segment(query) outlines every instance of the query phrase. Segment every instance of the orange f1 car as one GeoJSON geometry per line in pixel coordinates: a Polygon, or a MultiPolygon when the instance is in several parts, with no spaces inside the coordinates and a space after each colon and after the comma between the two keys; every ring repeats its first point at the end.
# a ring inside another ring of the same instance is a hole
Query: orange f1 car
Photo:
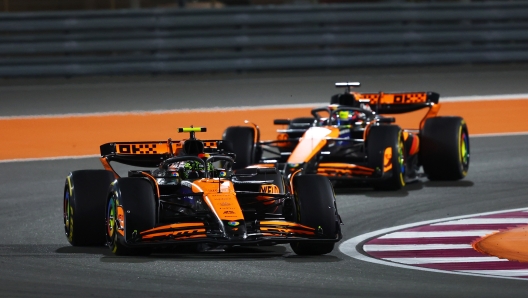
{"type": "Polygon", "coordinates": [[[66,237],[72,246],[106,245],[117,255],[150,254],[155,247],[194,246],[199,250],[224,249],[238,245],[271,245],[288,242],[297,255],[317,255],[332,252],[335,243],[341,239],[341,220],[338,213],[332,186],[326,177],[295,172],[287,181],[276,168],[257,166],[232,170],[234,154],[229,151],[222,140],[200,140],[195,137],[195,132],[204,132],[205,128],[179,128],[179,132],[190,132],[190,138],[178,141],[169,139],[165,141],[108,143],[100,146],[101,159],[104,169],[80,170],[71,172],[67,177],[64,188],[64,224],[66,237]],[[123,177],[114,169],[128,169],[127,176],[123,177]]]}
{"type": "Polygon", "coordinates": [[[300,170],[306,174],[317,174],[325,176],[334,181],[355,182],[383,190],[399,190],[407,183],[418,180],[420,167],[430,180],[459,180],[466,176],[469,165],[469,136],[466,123],[461,117],[455,116],[441,117],[437,116],[440,106],[438,93],[430,92],[376,93],[364,93],[354,92],[350,89],[361,85],[356,82],[336,83],[336,87],[344,87],[346,92],[332,96],[329,106],[313,109],[310,117],[290,119],[275,119],[274,125],[287,125],[287,129],[279,129],[277,140],[261,141],[258,126],[237,126],[229,127],[224,131],[223,139],[232,145],[237,157],[236,167],[244,167],[250,164],[277,167],[286,177],[300,170]],[[403,129],[395,123],[395,118],[389,115],[411,112],[420,109],[427,109],[425,116],[418,125],[417,129],[403,129]]]}

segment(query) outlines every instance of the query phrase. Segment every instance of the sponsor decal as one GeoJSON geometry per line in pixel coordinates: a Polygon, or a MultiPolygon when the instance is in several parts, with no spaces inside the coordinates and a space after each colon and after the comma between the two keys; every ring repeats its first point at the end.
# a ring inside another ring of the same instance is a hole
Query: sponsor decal
{"type": "Polygon", "coordinates": [[[427,93],[408,93],[404,94],[395,94],[394,97],[394,103],[421,103],[426,102],[427,97],[427,93]]]}
{"type": "Polygon", "coordinates": [[[260,191],[260,192],[265,193],[279,193],[279,189],[277,185],[271,184],[265,184],[261,186],[260,191]]]}
{"type": "Polygon", "coordinates": [[[234,199],[230,196],[218,196],[214,194],[208,194],[208,196],[210,196],[213,200],[217,201],[226,200],[230,200],[234,199]]]}
{"type": "Polygon", "coordinates": [[[234,211],[226,210],[228,211],[224,211],[223,214],[235,214],[235,212],[234,211]]]}
{"type": "Polygon", "coordinates": [[[117,147],[117,153],[122,154],[156,154],[158,153],[157,146],[156,144],[119,144],[117,147]]]}
{"type": "Polygon", "coordinates": [[[233,226],[234,227],[239,225],[240,223],[236,221],[229,221],[228,224],[229,226],[233,226]]]}
{"type": "Polygon", "coordinates": [[[229,202],[220,202],[220,206],[229,206],[232,204],[229,202]]]}

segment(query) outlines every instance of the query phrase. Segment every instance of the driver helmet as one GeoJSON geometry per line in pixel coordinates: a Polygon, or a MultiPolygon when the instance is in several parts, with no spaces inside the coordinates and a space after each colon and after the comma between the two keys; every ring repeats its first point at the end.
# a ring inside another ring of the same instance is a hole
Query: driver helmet
{"type": "MultiPolygon", "coordinates": [[[[187,160],[185,161],[181,161],[170,165],[169,168],[179,173],[181,178],[184,179],[200,178],[205,176],[205,170],[203,164],[197,161],[193,160],[187,160]]],[[[207,163],[207,168],[208,172],[214,171],[214,167],[211,163],[207,163]]],[[[205,159],[209,157],[209,154],[205,153],[200,153],[202,154],[198,154],[198,157],[205,159]]]]}
{"type": "MultiPolygon", "coordinates": [[[[334,113],[333,118],[331,120],[334,125],[341,126],[350,126],[355,124],[355,122],[362,120],[362,117],[364,117],[364,114],[358,111],[348,110],[343,110],[336,113],[334,113]]],[[[330,110],[334,110],[338,108],[340,106],[338,105],[331,105],[329,106],[330,110]]]]}

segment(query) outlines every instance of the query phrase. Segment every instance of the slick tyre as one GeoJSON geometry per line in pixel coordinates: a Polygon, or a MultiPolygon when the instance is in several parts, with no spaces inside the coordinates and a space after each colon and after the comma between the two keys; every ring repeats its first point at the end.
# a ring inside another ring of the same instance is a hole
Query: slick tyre
{"type": "Polygon", "coordinates": [[[372,126],[369,131],[366,141],[366,149],[369,167],[372,168],[378,168],[389,177],[373,183],[374,189],[379,190],[393,191],[402,189],[405,185],[405,173],[406,169],[404,143],[401,127],[394,125],[382,125],[378,126],[372,126]]]}
{"type": "Polygon", "coordinates": [[[147,247],[134,247],[126,243],[131,242],[142,231],[154,228],[156,221],[156,202],[153,188],[149,181],[143,178],[132,178],[129,177],[116,180],[110,188],[107,204],[106,227],[106,237],[108,246],[115,255],[150,255],[151,249],[147,247]]]}
{"type": "Polygon", "coordinates": [[[293,185],[295,197],[296,215],[296,222],[309,227],[314,227],[318,236],[331,240],[325,242],[307,241],[292,242],[290,245],[293,251],[298,255],[320,255],[330,253],[333,249],[335,244],[332,240],[338,240],[341,236],[339,217],[337,211],[334,192],[331,183],[326,177],[317,175],[299,175],[294,177],[293,181],[293,185]]]}
{"type": "Polygon", "coordinates": [[[67,176],[64,189],[63,212],[65,234],[70,244],[74,246],[96,246],[105,244],[105,207],[108,190],[110,185],[115,178],[112,172],[104,170],[80,170],[72,172],[67,176]]]}
{"type": "Polygon", "coordinates": [[[226,129],[223,134],[223,140],[227,142],[230,146],[232,151],[236,154],[235,161],[233,168],[234,170],[244,168],[252,164],[256,163],[259,158],[257,158],[258,152],[259,151],[254,141],[255,139],[255,131],[253,128],[244,126],[233,126],[226,129]]]}
{"type": "Polygon", "coordinates": [[[426,120],[420,134],[420,144],[419,159],[423,167],[423,169],[429,180],[459,180],[464,178],[468,173],[470,152],[468,128],[464,120],[460,117],[435,117],[426,120]]]}

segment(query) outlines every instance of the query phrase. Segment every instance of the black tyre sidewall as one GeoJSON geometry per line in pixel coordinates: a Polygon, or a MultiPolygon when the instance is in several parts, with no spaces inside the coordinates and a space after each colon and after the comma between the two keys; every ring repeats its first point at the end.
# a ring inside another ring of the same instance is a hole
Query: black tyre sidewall
{"type": "Polygon", "coordinates": [[[222,139],[230,144],[233,151],[236,154],[235,163],[233,167],[234,170],[244,168],[248,166],[257,162],[256,157],[256,153],[254,139],[254,129],[250,127],[242,126],[233,126],[229,127],[224,131],[222,139]]]}
{"type": "Polygon", "coordinates": [[[369,167],[383,169],[385,149],[391,146],[392,150],[392,157],[391,161],[392,165],[391,173],[390,177],[381,181],[373,183],[374,188],[380,190],[398,190],[405,186],[404,177],[406,169],[406,164],[405,151],[403,147],[402,132],[401,127],[394,125],[382,125],[378,126],[373,126],[369,129],[369,133],[366,139],[366,150],[369,167]],[[400,163],[400,153],[403,154],[404,161],[403,164],[403,172],[400,163]]]}
{"type": "Polygon", "coordinates": [[[124,214],[124,238],[117,230],[116,220],[113,224],[114,231],[112,235],[106,234],[108,245],[113,252],[119,255],[138,254],[143,254],[145,248],[135,248],[127,246],[127,240],[132,239],[134,232],[139,232],[154,228],[156,224],[156,200],[153,188],[150,182],[144,178],[135,178],[128,177],[118,179],[111,187],[107,203],[106,220],[107,228],[110,223],[109,218],[110,211],[109,209],[111,200],[114,200],[116,206],[122,206],[124,214]]]}
{"type": "Polygon", "coordinates": [[[104,170],[78,170],[70,173],[65,183],[63,204],[64,210],[65,233],[68,240],[73,246],[84,246],[105,245],[105,220],[106,198],[110,184],[115,180],[114,173],[104,170]],[[71,208],[70,212],[73,211],[69,220],[72,226],[66,226],[68,208],[71,208]]]}
{"type": "Polygon", "coordinates": [[[450,117],[439,117],[431,118],[426,120],[420,134],[420,145],[419,158],[425,173],[430,180],[459,180],[466,176],[469,166],[469,136],[467,126],[464,120],[461,117],[454,116],[450,117]],[[467,144],[466,149],[468,153],[468,158],[467,163],[463,163],[461,155],[461,133],[465,133],[467,138],[467,144]]]}
{"type": "MultiPolygon", "coordinates": [[[[296,222],[314,228],[318,230],[322,229],[324,237],[330,239],[337,239],[341,234],[334,192],[330,181],[325,177],[318,175],[300,175],[293,178],[293,186],[295,198],[296,216],[296,222]]],[[[296,254],[301,255],[318,255],[330,253],[334,249],[335,242],[313,241],[300,241],[291,243],[291,247],[296,254]]]]}

